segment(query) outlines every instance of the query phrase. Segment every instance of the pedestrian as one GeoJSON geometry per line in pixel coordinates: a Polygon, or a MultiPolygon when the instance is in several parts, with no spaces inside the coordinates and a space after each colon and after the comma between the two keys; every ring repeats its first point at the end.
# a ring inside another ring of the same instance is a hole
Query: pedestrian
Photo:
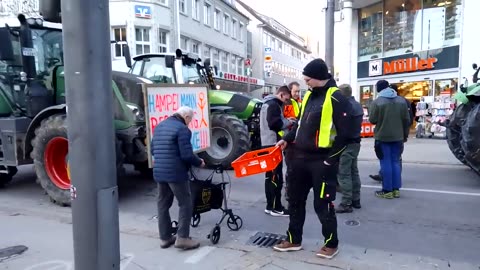
{"type": "Polygon", "coordinates": [[[313,202],[315,211],[322,225],[322,232],[324,239],[323,245],[316,255],[325,258],[333,258],[338,252],[337,220],[333,203],[336,196],[337,175],[339,158],[346,146],[347,138],[351,137],[351,118],[349,114],[351,106],[347,99],[339,92],[335,81],[329,73],[327,65],[322,59],[315,59],[308,63],[303,70],[304,79],[311,90],[307,91],[303,101],[298,124],[276,144],[282,148],[291,147],[292,159],[289,163],[290,171],[288,175],[289,210],[290,214],[286,240],[274,246],[275,251],[297,251],[302,249],[302,239],[306,210],[306,203],[310,190],[313,186],[314,198],[313,202]]]}
{"type": "MultiPolygon", "coordinates": [[[[398,97],[402,98],[405,102],[407,106],[410,118],[409,126],[411,126],[413,124],[415,117],[415,113],[413,112],[411,102],[407,100],[407,99],[400,95],[398,95],[398,86],[394,84],[390,84],[390,87],[396,92],[398,97]]],[[[380,169],[378,175],[369,175],[370,178],[376,181],[381,182],[382,182],[382,178],[381,171],[380,169]]],[[[403,168],[402,161],[402,157],[400,157],[400,168],[401,172],[403,168]]],[[[403,144],[402,146],[402,155],[403,153],[403,144]]]]}
{"type": "MultiPolygon", "coordinates": [[[[286,86],[280,86],[277,90],[275,95],[269,95],[265,97],[264,102],[261,108],[260,117],[260,125],[261,143],[264,148],[275,146],[287,130],[292,127],[294,121],[286,119],[283,114],[283,105],[291,98],[290,89],[286,86]]],[[[283,206],[281,200],[281,193],[283,186],[283,164],[282,162],[272,171],[265,172],[265,192],[267,203],[264,213],[274,216],[288,216],[288,212],[283,206]]]]}
{"type": "Polygon", "coordinates": [[[376,83],[376,88],[379,93],[378,98],[373,101],[370,105],[369,112],[369,119],[370,123],[374,124],[375,151],[380,161],[380,167],[382,178],[382,190],[376,191],[375,193],[377,197],[389,199],[400,197],[401,179],[401,172],[400,159],[403,149],[403,145],[408,136],[411,120],[405,100],[397,95],[397,92],[390,87],[388,81],[381,80],[376,83]]]}
{"type": "Polygon", "coordinates": [[[191,197],[189,171],[192,166],[205,166],[203,159],[197,157],[193,152],[191,141],[192,132],[188,127],[194,116],[194,112],[192,108],[184,106],[178,109],[174,114],[158,124],[155,128],[151,145],[152,153],[154,158],[153,173],[154,179],[157,183],[158,193],[157,208],[158,206],[158,224],[161,243],[161,248],[169,248],[173,243],[176,248],[185,249],[194,249],[199,247],[200,243],[190,238],[190,221],[193,213],[193,205],[191,197]],[[178,202],[179,210],[177,238],[172,235],[172,228],[169,210],[172,205],[174,196],[178,202]]]}
{"type": "Polygon", "coordinates": [[[352,95],[352,89],[350,85],[346,84],[343,84],[339,86],[340,91],[349,101],[352,107],[351,115],[353,127],[352,136],[349,140],[347,145],[340,157],[338,179],[342,195],[342,199],[336,210],[336,213],[347,213],[354,212],[352,208],[361,209],[360,198],[361,183],[358,168],[358,157],[361,146],[361,131],[364,113],[362,105],[358,102],[355,99],[352,95]]]}
{"type": "Polygon", "coordinates": [[[297,118],[299,114],[302,102],[300,96],[300,85],[299,83],[294,81],[294,82],[289,83],[288,88],[289,88],[291,93],[291,97],[289,101],[285,104],[284,109],[284,117],[288,119],[289,118],[297,118]]]}

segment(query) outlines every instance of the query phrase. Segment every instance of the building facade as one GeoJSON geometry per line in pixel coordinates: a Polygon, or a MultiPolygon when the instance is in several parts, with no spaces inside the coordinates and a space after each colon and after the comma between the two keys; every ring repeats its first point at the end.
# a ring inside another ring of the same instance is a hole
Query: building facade
{"type": "Polygon", "coordinates": [[[305,40],[291,31],[274,19],[259,13],[244,3],[238,0],[237,7],[241,12],[247,15],[251,19],[247,29],[252,34],[251,55],[247,55],[251,60],[252,76],[264,78],[265,86],[262,90],[253,91],[254,95],[260,97],[265,94],[274,92],[280,86],[285,85],[293,81],[300,82],[302,90],[307,88],[302,75],[303,68],[309,59],[311,52],[306,46],[305,40]]]}
{"type": "MultiPolygon", "coordinates": [[[[221,88],[246,92],[248,84],[247,80],[250,79],[250,86],[254,89],[263,87],[263,80],[259,78],[247,78],[245,70],[245,61],[247,57],[247,27],[250,19],[235,8],[235,2],[231,0],[181,0],[177,1],[168,0],[133,1],[121,0],[110,0],[111,39],[128,42],[132,56],[149,53],[174,53],[178,46],[184,51],[198,55],[202,59],[210,58],[212,64],[216,66],[218,71],[216,75],[220,82],[221,88]]],[[[129,69],[125,66],[124,53],[121,46],[117,45],[112,50],[112,62],[115,69],[124,71],[129,69]]]]}
{"type": "Polygon", "coordinates": [[[380,78],[398,86],[400,94],[415,103],[423,96],[454,95],[466,77],[470,82],[473,72],[472,63],[480,60],[480,55],[474,53],[474,12],[480,8],[480,1],[472,0],[367,0],[357,1],[345,0],[340,2],[341,10],[336,14],[335,37],[335,75],[340,83],[350,83],[355,90],[355,94],[365,106],[376,96],[375,84],[380,78]],[[344,35],[345,31],[349,31],[350,35],[344,35]]]}

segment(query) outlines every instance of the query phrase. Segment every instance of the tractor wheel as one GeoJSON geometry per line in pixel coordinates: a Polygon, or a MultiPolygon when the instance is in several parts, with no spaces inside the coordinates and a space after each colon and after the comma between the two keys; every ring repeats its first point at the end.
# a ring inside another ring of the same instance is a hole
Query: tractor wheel
{"type": "Polygon", "coordinates": [[[35,131],[35,137],[32,141],[33,150],[31,156],[34,161],[34,165],[38,181],[47,194],[54,203],[64,206],[68,206],[71,204],[70,193],[70,180],[67,168],[68,149],[67,128],[67,124],[66,115],[53,115],[43,120],[40,126],[35,131]]]}
{"type": "Polygon", "coordinates": [[[463,150],[465,154],[465,159],[468,165],[478,174],[480,174],[480,136],[478,136],[480,133],[480,104],[475,104],[468,115],[462,127],[462,138],[461,143],[463,150]]]}
{"type": "Polygon", "coordinates": [[[6,174],[0,174],[0,188],[2,188],[6,186],[13,178],[13,177],[18,171],[17,167],[13,166],[8,166],[8,171],[10,171],[6,174]]]}
{"type": "MultiPolygon", "coordinates": [[[[70,189],[71,182],[67,168],[68,154],[67,123],[66,115],[59,115],[57,114],[44,119],[39,127],[35,131],[35,137],[32,141],[33,150],[30,157],[34,160],[34,165],[38,181],[47,194],[50,198],[52,202],[62,206],[71,206],[70,189]]],[[[117,177],[121,177],[124,173],[122,145],[118,138],[115,143],[117,166],[117,177]]]]}
{"type": "Polygon", "coordinates": [[[464,124],[468,115],[472,108],[470,104],[460,104],[455,110],[448,121],[446,133],[447,137],[447,143],[451,151],[456,158],[464,164],[467,165],[465,158],[465,153],[462,148],[461,144],[462,136],[462,127],[464,124]]]}
{"type": "Polygon", "coordinates": [[[211,121],[211,147],[206,151],[199,153],[199,156],[204,159],[206,165],[210,167],[216,165],[221,164],[224,168],[229,169],[231,168],[231,163],[236,159],[247,151],[249,151],[249,146],[250,142],[248,130],[242,121],[235,116],[227,114],[213,114],[211,121]]]}

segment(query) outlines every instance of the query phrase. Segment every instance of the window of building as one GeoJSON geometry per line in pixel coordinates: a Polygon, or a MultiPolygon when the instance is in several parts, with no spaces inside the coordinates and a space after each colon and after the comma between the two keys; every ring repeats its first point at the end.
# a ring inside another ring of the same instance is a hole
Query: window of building
{"type": "Polygon", "coordinates": [[[199,49],[199,45],[200,47],[199,43],[195,42],[192,42],[192,53],[199,54],[200,50],[199,49]]]}
{"type": "Polygon", "coordinates": [[[204,19],[204,24],[206,25],[210,25],[211,21],[211,4],[210,4],[207,2],[205,2],[204,5],[204,15],[203,13],[204,19]]]}
{"type": "Polygon", "coordinates": [[[200,20],[200,1],[198,0],[192,0],[192,18],[195,20],[200,20]]]}
{"type": "Polygon", "coordinates": [[[158,32],[158,36],[159,42],[158,47],[159,49],[157,50],[161,53],[165,53],[169,51],[168,49],[167,36],[168,35],[167,31],[163,30],[164,29],[159,29],[158,32]]]}
{"type": "Polygon", "coordinates": [[[243,42],[244,40],[244,24],[242,23],[240,23],[239,30],[239,40],[243,42]]]}
{"type": "Polygon", "coordinates": [[[235,73],[236,71],[236,57],[233,55],[231,55],[230,60],[231,65],[230,67],[230,71],[231,73],[235,73]]]}
{"type": "Polygon", "coordinates": [[[232,34],[231,34],[233,38],[238,38],[237,33],[237,21],[236,19],[232,19],[232,34]]]}
{"type": "Polygon", "coordinates": [[[211,58],[210,49],[210,47],[204,45],[203,48],[202,57],[204,61],[207,58],[211,58]]]}
{"type": "MultiPolygon", "coordinates": [[[[114,27],[113,29],[112,27],[113,33],[113,37],[115,41],[126,41],[126,28],[124,27],[114,27]]],[[[122,44],[115,44],[115,57],[122,57],[126,56],[124,54],[123,48],[124,49],[122,44]]]]}
{"type": "Polygon", "coordinates": [[[422,50],[426,50],[433,49],[460,44],[461,18],[462,14],[461,0],[438,1],[432,0],[423,0],[423,27],[422,50]]]}
{"type": "Polygon", "coordinates": [[[212,54],[213,62],[212,60],[213,65],[217,67],[218,68],[220,68],[220,64],[219,53],[217,49],[212,49],[212,54]]]}
{"type": "Polygon", "coordinates": [[[185,13],[186,13],[186,5],[185,1],[187,0],[179,0],[179,2],[180,12],[185,13]]]}
{"type": "Polygon", "coordinates": [[[187,45],[187,39],[185,37],[181,37],[180,44],[180,48],[183,50],[188,50],[187,45]]]}
{"type": "Polygon", "coordinates": [[[244,75],[243,68],[243,66],[244,62],[242,58],[237,58],[237,74],[242,75],[244,75]]]}
{"type": "Polygon", "coordinates": [[[216,30],[220,30],[220,15],[221,11],[217,9],[215,9],[214,16],[214,27],[216,30]]]}
{"type": "Polygon", "coordinates": [[[359,22],[360,20],[358,39],[359,37],[358,61],[363,61],[375,58],[380,58],[382,53],[382,36],[383,4],[379,3],[366,8],[361,9],[359,13],[359,22]]]}
{"type": "Polygon", "coordinates": [[[453,96],[456,92],[456,90],[458,86],[458,78],[452,78],[454,79],[436,80],[435,81],[435,96],[441,96],[439,95],[448,96],[453,96]]]}
{"type": "Polygon", "coordinates": [[[225,72],[228,72],[228,62],[227,53],[223,52],[221,52],[221,70],[225,72]]]}
{"type": "Polygon", "coordinates": [[[224,14],[223,19],[223,32],[224,34],[228,34],[229,32],[229,24],[230,26],[229,20],[230,16],[226,14],[224,14]]]}
{"type": "Polygon", "coordinates": [[[167,0],[157,0],[160,4],[165,5],[167,5],[167,0]]]}
{"type": "Polygon", "coordinates": [[[136,50],[136,54],[141,54],[150,53],[150,28],[136,27],[135,28],[135,32],[136,50]]]}

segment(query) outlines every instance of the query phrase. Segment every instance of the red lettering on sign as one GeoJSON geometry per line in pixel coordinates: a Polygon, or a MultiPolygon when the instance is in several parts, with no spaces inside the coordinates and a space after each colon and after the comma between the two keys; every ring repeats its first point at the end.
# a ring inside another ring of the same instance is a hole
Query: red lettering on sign
{"type": "Polygon", "coordinates": [[[159,112],[168,111],[176,111],[178,108],[178,94],[167,94],[165,95],[156,95],[155,100],[155,110],[159,112]]]}

